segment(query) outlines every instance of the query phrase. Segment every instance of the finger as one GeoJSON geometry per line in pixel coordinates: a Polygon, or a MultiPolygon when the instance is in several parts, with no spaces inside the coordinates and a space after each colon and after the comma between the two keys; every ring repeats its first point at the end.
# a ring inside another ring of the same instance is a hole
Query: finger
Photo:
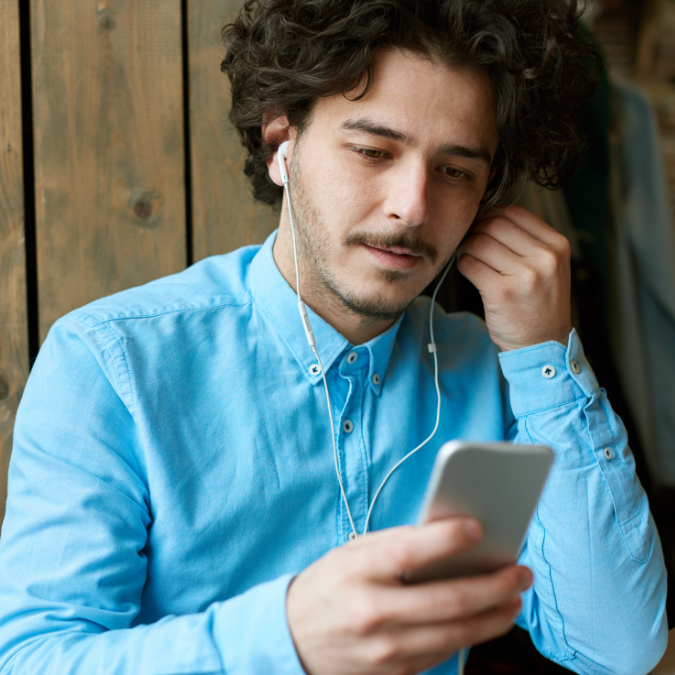
{"type": "Polygon", "coordinates": [[[459,272],[469,280],[481,293],[488,292],[491,285],[497,283],[501,283],[504,278],[502,274],[490,266],[471,255],[467,253],[458,258],[456,265],[459,272]]]}
{"type": "Polygon", "coordinates": [[[414,570],[431,563],[456,554],[477,544],[482,537],[482,529],[479,523],[472,519],[461,517],[440,520],[417,527],[412,526],[393,528],[371,534],[361,538],[357,542],[362,553],[360,561],[361,571],[366,578],[390,581],[397,581],[399,573],[414,570]]]}
{"type": "Polygon", "coordinates": [[[382,666],[411,664],[416,666],[415,672],[425,669],[448,658],[460,649],[479,644],[503,635],[511,629],[522,608],[521,598],[516,598],[501,606],[469,619],[437,624],[429,624],[380,633],[369,645],[370,659],[382,666]]]}
{"type": "Polygon", "coordinates": [[[473,225],[468,235],[477,235],[481,234],[489,236],[499,242],[519,256],[536,258],[542,251],[551,251],[549,245],[509,219],[505,218],[496,218],[482,221],[473,225]]]}
{"type": "Polygon", "coordinates": [[[487,265],[500,274],[512,276],[517,275],[523,266],[524,258],[510,248],[491,236],[481,233],[467,235],[458,249],[459,256],[470,255],[487,265]]]}
{"type": "Polygon", "coordinates": [[[479,212],[474,222],[477,223],[494,218],[501,218],[508,219],[534,237],[550,246],[556,248],[562,244],[562,240],[567,240],[560,233],[530,211],[519,205],[515,204],[505,209],[491,209],[487,211],[479,212]]]}
{"type": "Polygon", "coordinates": [[[511,565],[506,568],[491,574],[411,585],[400,588],[385,588],[378,592],[378,603],[392,625],[408,625],[445,622],[473,616],[498,607],[516,598],[532,584],[532,573],[527,567],[511,565]]]}

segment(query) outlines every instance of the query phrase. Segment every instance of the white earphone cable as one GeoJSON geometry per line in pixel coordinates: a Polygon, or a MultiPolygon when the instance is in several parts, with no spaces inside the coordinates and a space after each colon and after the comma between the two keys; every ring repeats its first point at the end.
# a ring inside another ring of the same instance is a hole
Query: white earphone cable
{"type": "MultiPolygon", "coordinates": [[[[306,308],[300,294],[300,282],[295,231],[292,213],[289,184],[285,163],[288,142],[284,142],[278,149],[278,159],[282,182],[286,192],[288,211],[292,234],[294,258],[296,277],[296,290],[299,310],[308,341],[318,363],[322,376],[327,400],[331,429],[335,467],[342,498],[349,520],[353,536],[358,538],[359,534],[356,529],[341,478],[338,458],[332,406],[324,368],[316,348],[316,344],[306,308]]],[[[430,435],[419,445],[407,454],[394,465],[387,474],[378,488],[369,507],[366,518],[363,535],[367,533],[371,515],[376,501],[387,481],[396,469],[431,440],[437,431],[440,420],[441,398],[438,377],[438,362],[437,349],[434,338],[433,323],[433,311],[438,291],[454,262],[457,255],[453,255],[445,268],[435,289],[431,300],[429,321],[430,341],[428,348],[433,355],[434,361],[434,379],[437,396],[437,411],[435,425],[430,435]]],[[[463,666],[460,675],[463,671],[463,666]]]]}
{"type": "Polygon", "coordinates": [[[355,527],[342,481],[338,458],[331,401],[324,368],[316,347],[310,320],[300,294],[300,282],[295,232],[290,197],[289,183],[284,162],[287,143],[279,147],[279,162],[282,180],[286,193],[289,217],[292,233],[296,280],[296,290],[301,318],[311,348],[321,371],[326,395],[331,425],[331,432],[336,473],[341,491],[342,498],[346,508],[352,531],[357,532],[355,527]]]}
{"type": "Polygon", "coordinates": [[[464,675],[464,669],[466,657],[466,648],[460,648],[458,656],[458,675],[464,675]]]}
{"type": "Polygon", "coordinates": [[[432,432],[423,442],[397,462],[386,475],[375,494],[368,511],[363,534],[367,533],[371,514],[376,501],[385,484],[396,469],[431,440],[435,434],[438,428],[440,420],[441,401],[440,388],[438,378],[438,360],[436,344],[434,340],[433,325],[433,312],[437,293],[441,285],[445,279],[456,257],[457,256],[453,255],[446,267],[434,291],[431,302],[429,323],[430,327],[430,342],[428,346],[429,351],[433,354],[434,364],[434,379],[437,395],[437,412],[435,425],[432,432]]]}

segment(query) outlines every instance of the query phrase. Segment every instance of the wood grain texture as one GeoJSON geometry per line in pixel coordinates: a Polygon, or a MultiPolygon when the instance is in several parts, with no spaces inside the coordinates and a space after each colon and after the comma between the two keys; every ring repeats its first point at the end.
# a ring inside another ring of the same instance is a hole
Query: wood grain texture
{"type": "Polygon", "coordinates": [[[41,342],[56,319],[70,310],[96,298],[184,269],[186,258],[181,11],[180,0],[70,0],[66,2],[31,0],[31,22],[34,106],[39,328],[41,342]]]}
{"type": "Polygon", "coordinates": [[[219,71],[224,52],[219,35],[224,24],[230,21],[243,2],[239,0],[188,0],[190,118],[192,189],[193,245],[195,261],[210,255],[224,253],[244,245],[261,243],[278,224],[279,212],[253,199],[249,182],[243,173],[245,151],[228,118],[230,103],[229,80],[219,71]]]}
{"type": "Polygon", "coordinates": [[[24,227],[23,178],[19,28],[18,0],[0,0],[0,241],[0,524],[3,520],[7,490],[7,472],[11,450],[15,415],[28,373],[28,343],[24,227]]]}

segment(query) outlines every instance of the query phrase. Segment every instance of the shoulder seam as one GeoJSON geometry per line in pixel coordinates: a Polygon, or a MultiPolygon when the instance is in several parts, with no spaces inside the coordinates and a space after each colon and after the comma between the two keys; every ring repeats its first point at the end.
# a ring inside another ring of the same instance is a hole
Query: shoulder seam
{"type": "Polygon", "coordinates": [[[102,330],[106,330],[115,344],[120,353],[121,358],[124,364],[125,376],[125,384],[122,383],[116,365],[117,358],[112,352],[108,341],[101,336],[101,341],[104,347],[110,356],[111,360],[110,367],[118,388],[118,394],[127,407],[133,418],[135,416],[136,408],[136,396],[132,381],[131,372],[125,351],[118,336],[111,330],[109,326],[102,322],[91,329],[98,333],[102,330]],[[128,398],[129,396],[131,400],[124,400],[128,398]]]}
{"type": "Polygon", "coordinates": [[[162,311],[150,312],[132,316],[125,315],[103,319],[93,314],[86,312],[78,314],[74,317],[77,321],[86,325],[91,328],[96,328],[102,324],[139,319],[155,318],[161,316],[169,314],[187,311],[195,311],[215,309],[228,306],[241,307],[248,305],[252,303],[252,298],[249,297],[245,302],[230,302],[198,306],[189,306],[170,309],[162,311]],[[93,319],[92,323],[86,322],[86,318],[93,319]]]}

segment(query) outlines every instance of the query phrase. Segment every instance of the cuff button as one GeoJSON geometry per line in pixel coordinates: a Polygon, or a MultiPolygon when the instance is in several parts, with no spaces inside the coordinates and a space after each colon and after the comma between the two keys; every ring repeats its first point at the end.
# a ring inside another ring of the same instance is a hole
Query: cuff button
{"type": "Polygon", "coordinates": [[[556,373],[555,369],[552,365],[547,365],[542,368],[542,374],[545,378],[550,379],[554,377],[556,373]]]}
{"type": "Polygon", "coordinates": [[[613,458],[613,454],[611,449],[609,448],[605,448],[604,451],[604,455],[607,460],[611,460],[613,458]]]}

